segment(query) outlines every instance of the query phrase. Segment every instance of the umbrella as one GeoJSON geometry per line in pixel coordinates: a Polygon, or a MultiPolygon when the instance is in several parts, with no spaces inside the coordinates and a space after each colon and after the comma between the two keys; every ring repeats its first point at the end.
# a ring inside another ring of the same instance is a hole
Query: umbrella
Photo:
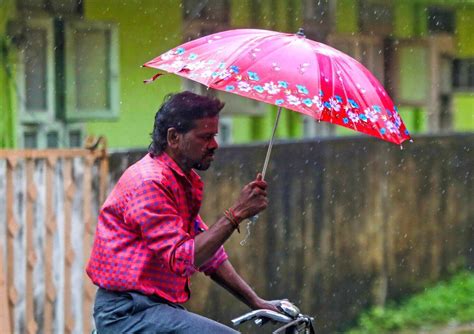
{"type": "MultiPolygon", "coordinates": [[[[257,29],[236,29],[209,35],[183,44],[147,62],[144,66],[174,73],[205,85],[211,88],[239,95],[278,106],[278,113],[263,170],[263,176],[266,170],[276,127],[282,107],[307,115],[319,121],[325,121],[342,126],[398,144],[411,138],[392,101],[381,84],[363,65],[349,56],[327,45],[307,39],[301,28],[297,35],[257,29]]],[[[146,82],[152,81],[162,74],[158,74],[146,82]]]]}
{"type": "MultiPolygon", "coordinates": [[[[145,67],[155,68],[187,78],[212,88],[275,105],[279,107],[261,175],[265,176],[276,129],[282,108],[289,109],[309,116],[319,121],[325,121],[343,126],[399,145],[410,138],[409,134],[398,113],[397,109],[381,84],[363,65],[349,56],[327,45],[306,38],[302,29],[296,34],[285,33],[256,29],[235,29],[209,35],[183,44],[145,63],[145,67]]],[[[144,82],[151,82],[162,74],[158,74],[144,82]]]]}

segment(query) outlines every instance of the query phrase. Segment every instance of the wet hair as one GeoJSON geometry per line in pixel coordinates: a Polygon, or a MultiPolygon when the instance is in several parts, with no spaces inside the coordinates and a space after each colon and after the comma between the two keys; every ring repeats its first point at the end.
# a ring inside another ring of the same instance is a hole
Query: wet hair
{"type": "Polygon", "coordinates": [[[167,134],[169,128],[175,128],[178,133],[186,133],[195,127],[195,120],[204,118],[217,116],[225,104],[216,98],[200,95],[187,91],[166,95],[163,103],[155,115],[154,127],[151,136],[152,141],[149,146],[148,151],[151,155],[156,156],[162,153],[167,148],[167,134]]]}

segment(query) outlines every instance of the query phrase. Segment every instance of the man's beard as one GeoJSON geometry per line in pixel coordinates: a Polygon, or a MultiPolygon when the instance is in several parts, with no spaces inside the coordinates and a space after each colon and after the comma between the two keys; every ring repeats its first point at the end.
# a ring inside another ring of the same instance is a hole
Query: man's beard
{"type": "Polygon", "coordinates": [[[193,169],[198,170],[204,171],[208,169],[210,166],[210,161],[209,163],[205,163],[205,164],[201,162],[194,164],[193,169]]]}
{"type": "Polygon", "coordinates": [[[192,168],[198,170],[204,171],[208,169],[210,166],[212,162],[211,155],[213,158],[214,154],[214,150],[206,153],[203,158],[199,161],[197,161],[193,164],[192,168]]]}

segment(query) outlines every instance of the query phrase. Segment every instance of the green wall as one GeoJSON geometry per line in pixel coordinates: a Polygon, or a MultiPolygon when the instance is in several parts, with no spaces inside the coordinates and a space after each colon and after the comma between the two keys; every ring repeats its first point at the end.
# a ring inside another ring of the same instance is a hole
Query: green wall
{"type": "Polygon", "coordinates": [[[154,75],[157,71],[151,69],[141,68],[142,64],[181,43],[182,20],[181,9],[177,2],[173,0],[160,0],[158,7],[156,0],[142,0],[126,1],[103,0],[99,1],[84,1],[85,19],[90,20],[111,21],[117,23],[119,32],[120,48],[119,56],[120,68],[120,111],[118,121],[112,121],[88,122],[87,127],[88,134],[97,135],[106,134],[111,148],[128,148],[148,146],[153,125],[154,115],[166,94],[179,91],[181,87],[181,81],[177,76],[167,75],[160,77],[153,83],[145,85],[142,81],[154,75]]]}
{"type": "MultiPolygon", "coordinates": [[[[165,94],[181,90],[181,82],[178,77],[171,75],[161,77],[153,84],[145,85],[141,82],[155,73],[153,70],[140,68],[141,64],[159,54],[181,43],[182,20],[179,2],[171,0],[161,1],[158,9],[154,0],[138,0],[123,2],[112,0],[94,1],[85,1],[85,18],[91,20],[109,20],[119,24],[120,40],[120,108],[120,119],[116,122],[88,122],[87,129],[90,134],[106,134],[111,147],[142,147],[148,144],[154,115],[165,94]]],[[[426,14],[426,6],[430,4],[455,6],[457,26],[456,33],[458,56],[465,58],[474,57],[474,35],[472,29],[474,18],[474,1],[422,0],[401,0],[393,2],[394,24],[394,37],[399,38],[423,37],[427,35],[426,14]]],[[[255,27],[289,32],[297,30],[302,24],[303,7],[300,0],[282,0],[254,2],[250,0],[231,0],[231,28],[248,28],[255,27]]],[[[235,143],[242,143],[258,140],[266,140],[270,137],[277,109],[270,105],[265,115],[235,115],[233,122],[233,139],[235,143]]],[[[336,21],[335,30],[339,33],[353,33],[358,31],[358,2],[354,0],[338,0],[336,7],[336,21]]],[[[474,102],[474,94],[456,93],[454,97],[454,125],[457,130],[474,129],[472,117],[474,102]]],[[[302,115],[284,109],[277,132],[277,138],[302,137],[302,115]]],[[[402,117],[411,132],[426,132],[426,112],[422,109],[399,106],[402,117]]],[[[355,134],[349,129],[336,126],[336,133],[340,135],[355,134]]],[[[411,81],[404,83],[408,87],[418,87],[417,79],[412,76],[411,81]]]]}
{"type": "Polygon", "coordinates": [[[455,95],[454,100],[454,107],[456,111],[454,115],[454,126],[456,130],[461,131],[473,131],[474,127],[474,92],[470,93],[459,93],[455,95]]]}
{"type": "Polygon", "coordinates": [[[12,66],[14,63],[12,52],[13,48],[12,48],[9,40],[6,35],[6,31],[7,21],[14,15],[15,11],[14,5],[12,0],[0,1],[0,148],[11,148],[15,146],[15,118],[16,102],[14,92],[14,67],[12,66]]]}
{"type": "MultiPolygon", "coordinates": [[[[155,75],[156,71],[139,67],[145,62],[182,42],[182,31],[183,23],[180,2],[175,0],[159,0],[159,7],[156,0],[133,0],[119,2],[115,0],[85,0],[84,5],[85,20],[110,21],[117,23],[119,32],[120,92],[120,111],[118,120],[88,122],[86,126],[87,134],[98,135],[106,135],[112,148],[123,148],[144,147],[148,145],[154,115],[164,96],[168,93],[181,90],[182,82],[176,75],[165,75],[148,85],[143,84],[143,80],[155,75]]],[[[457,56],[461,58],[474,58],[474,36],[472,26],[474,19],[474,1],[456,1],[401,0],[393,2],[394,16],[394,37],[399,38],[426,37],[426,4],[450,5],[455,7],[457,25],[456,34],[457,56]]],[[[231,24],[233,28],[256,27],[291,32],[295,32],[302,24],[303,7],[300,0],[281,0],[252,2],[252,0],[231,0],[231,24]]],[[[15,145],[15,112],[16,108],[15,85],[10,78],[14,77],[14,55],[2,48],[0,54],[0,147],[10,147],[15,145]],[[6,66],[7,62],[12,73],[7,75],[6,66]]],[[[276,114],[276,108],[270,105],[265,115],[236,115],[233,124],[233,137],[236,144],[257,140],[267,140],[270,136],[276,114]]],[[[338,0],[336,8],[336,19],[335,30],[340,33],[351,33],[358,31],[358,2],[354,0],[338,0]]],[[[454,98],[454,122],[456,130],[470,130],[474,128],[473,119],[474,93],[455,93],[454,98]]],[[[284,110],[277,133],[278,138],[302,137],[302,116],[295,112],[284,110]]],[[[400,106],[402,116],[411,132],[426,130],[425,111],[400,106]]],[[[6,21],[15,14],[15,0],[2,0],[0,4],[0,44],[9,45],[5,35],[6,21]]],[[[351,130],[341,127],[336,127],[337,134],[355,134],[351,130]]]]}
{"type": "Polygon", "coordinates": [[[474,5],[469,6],[463,5],[458,8],[456,14],[457,27],[456,34],[458,50],[458,56],[461,58],[474,58],[474,27],[473,23],[474,19],[474,5]]]}
{"type": "Polygon", "coordinates": [[[345,34],[349,33],[358,32],[358,2],[353,0],[338,0],[336,7],[336,32],[345,34]]]}
{"type": "MultiPolygon", "coordinates": [[[[415,1],[409,0],[401,0],[394,3],[394,36],[399,39],[418,37],[423,37],[427,35],[427,13],[425,9],[428,5],[434,5],[447,6],[454,9],[456,13],[456,28],[455,32],[456,44],[456,57],[461,58],[474,58],[474,34],[472,22],[474,21],[474,1],[438,0],[419,0],[415,1]]],[[[474,131],[474,93],[453,93],[453,105],[454,115],[453,126],[456,131],[474,131]]],[[[423,132],[427,130],[427,116],[425,110],[421,108],[412,108],[400,106],[400,113],[408,129],[412,132],[423,132]]],[[[402,83],[407,91],[419,91],[420,83],[420,75],[408,75],[403,78],[409,81],[402,83]]],[[[409,69],[407,67],[407,72],[420,71],[419,66],[415,68],[409,69]]]]}

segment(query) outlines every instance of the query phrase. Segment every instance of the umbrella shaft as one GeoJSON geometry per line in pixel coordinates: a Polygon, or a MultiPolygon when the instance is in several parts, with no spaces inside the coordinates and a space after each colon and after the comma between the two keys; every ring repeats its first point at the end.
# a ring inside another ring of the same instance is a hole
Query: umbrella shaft
{"type": "Polygon", "coordinates": [[[277,115],[273,129],[272,135],[271,137],[267,151],[265,160],[262,172],[262,178],[265,179],[265,176],[269,161],[273,144],[276,131],[279,121],[282,109],[281,105],[280,107],[279,105],[277,115]]]}

